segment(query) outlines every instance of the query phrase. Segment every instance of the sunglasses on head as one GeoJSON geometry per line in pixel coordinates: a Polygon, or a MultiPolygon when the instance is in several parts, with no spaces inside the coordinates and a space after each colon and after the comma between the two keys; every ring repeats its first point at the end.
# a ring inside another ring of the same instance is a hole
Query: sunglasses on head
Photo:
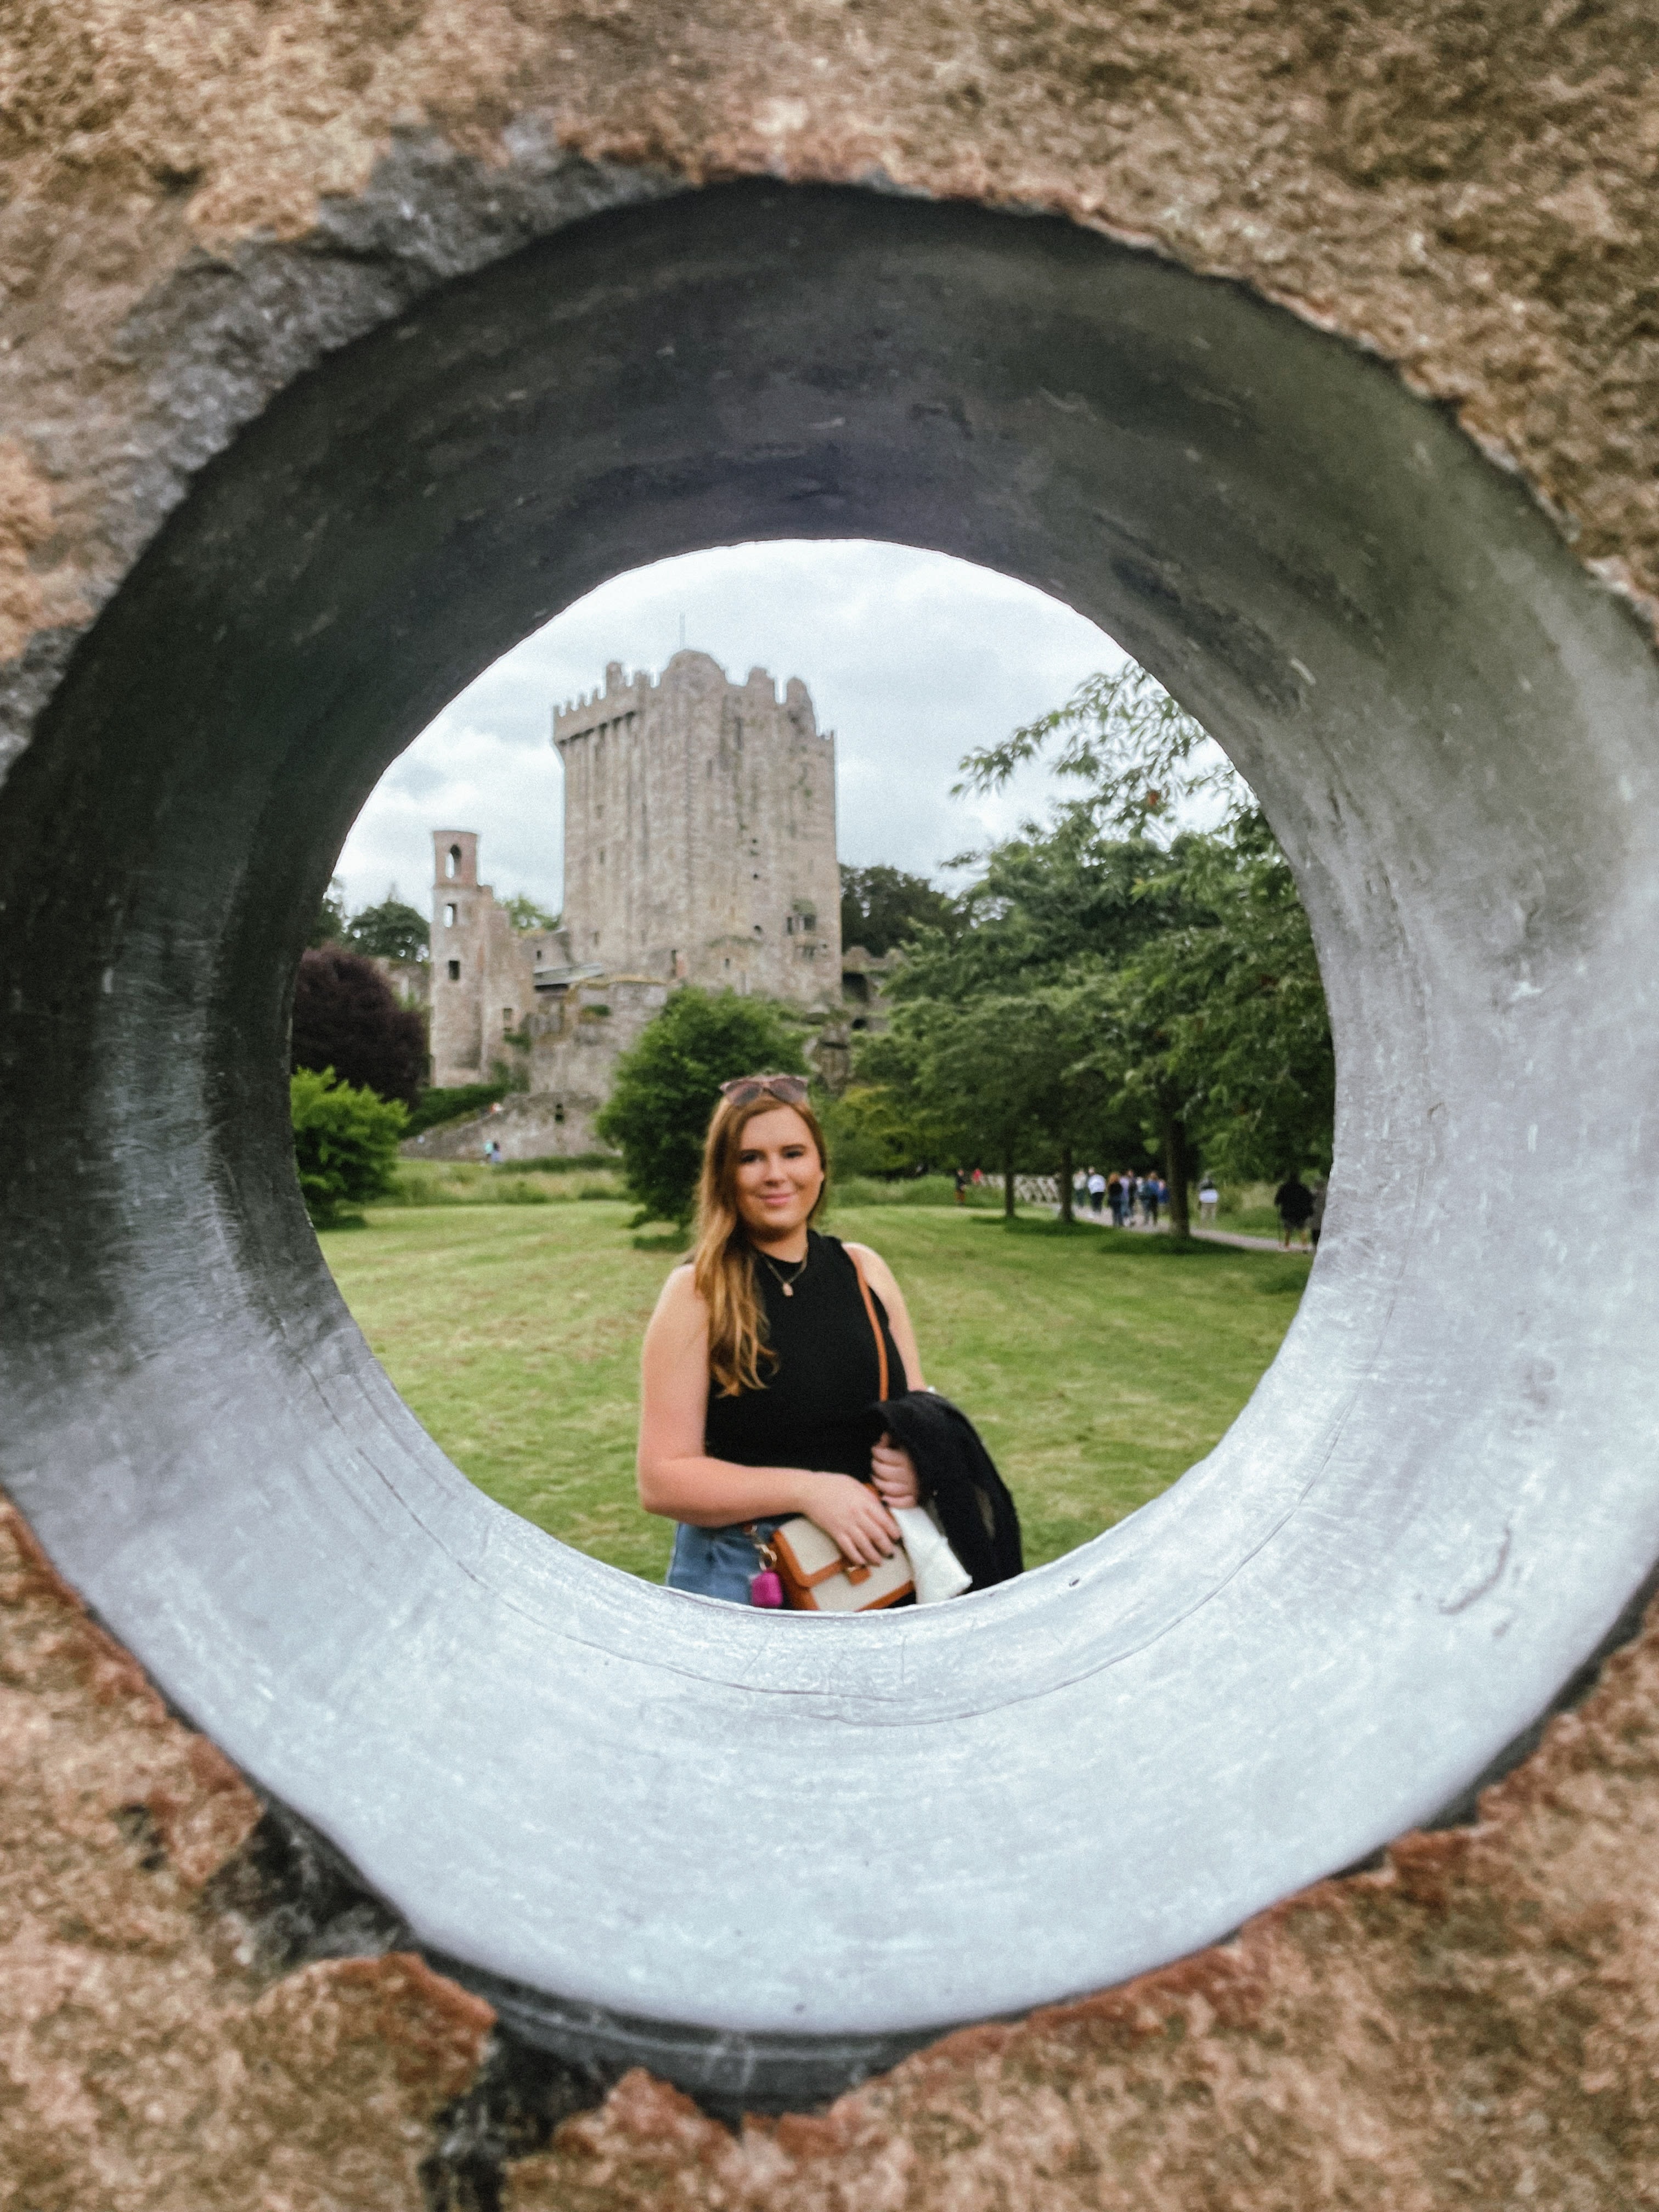
{"type": "Polygon", "coordinates": [[[763,1096],[770,1096],[782,1103],[797,1106],[806,1103],[809,1089],[806,1078],[787,1073],[751,1076],[730,1081],[720,1085],[721,1096],[734,1105],[743,1106],[763,1096]]]}

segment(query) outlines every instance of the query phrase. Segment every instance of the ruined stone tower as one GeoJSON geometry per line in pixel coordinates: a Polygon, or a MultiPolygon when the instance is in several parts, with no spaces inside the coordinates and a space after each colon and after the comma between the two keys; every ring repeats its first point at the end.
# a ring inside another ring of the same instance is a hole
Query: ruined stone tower
{"type": "Polygon", "coordinates": [[[491,886],[477,882],[477,833],[441,829],[433,832],[432,963],[430,1029],[431,1082],[443,1088],[490,1081],[498,1063],[508,1060],[534,1004],[534,970],[550,956],[559,957],[549,933],[520,933],[495,900],[491,886]]]}
{"type": "Polygon", "coordinates": [[[702,652],[681,651],[657,678],[610,664],[604,690],[556,711],[552,738],[565,766],[565,927],[572,961],[622,973],[766,994],[817,1007],[840,999],[839,877],[836,854],[834,734],[819,734],[805,685],[792,678],[780,703],[773,678],[758,667],[738,686],[702,652]]]}

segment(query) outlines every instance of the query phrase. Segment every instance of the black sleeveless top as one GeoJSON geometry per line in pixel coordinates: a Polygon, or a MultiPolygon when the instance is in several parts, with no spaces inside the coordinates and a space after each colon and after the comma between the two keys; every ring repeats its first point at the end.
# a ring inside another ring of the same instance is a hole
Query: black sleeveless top
{"type": "MultiPolygon", "coordinates": [[[[786,1297],[777,1276],[758,1254],[751,1261],[767,1322],[767,1343],[778,1356],[776,1364],[760,1360],[763,1389],[722,1397],[712,1382],[704,1431],[708,1455],[744,1466],[790,1468],[871,1479],[871,1450],[884,1425],[872,1409],[880,1395],[878,1354],[852,1259],[838,1239],[808,1230],[808,1262],[797,1276],[788,1262],[781,1269],[793,1292],[786,1297]]],[[[886,1340],[890,1395],[907,1388],[904,1364],[889,1328],[884,1307],[872,1288],[872,1298],[886,1340]]]]}

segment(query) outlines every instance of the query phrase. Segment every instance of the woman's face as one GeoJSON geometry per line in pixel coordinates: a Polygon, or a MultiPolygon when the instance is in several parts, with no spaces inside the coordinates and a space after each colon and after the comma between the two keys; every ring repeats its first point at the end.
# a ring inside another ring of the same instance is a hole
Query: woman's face
{"type": "Polygon", "coordinates": [[[810,1128],[794,1108],[781,1105],[750,1117],[740,1135],[737,1157],[736,1196],[738,1215],[746,1227],[765,1239],[787,1236],[805,1227],[819,1195],[825,1176],[810,1128]]]}

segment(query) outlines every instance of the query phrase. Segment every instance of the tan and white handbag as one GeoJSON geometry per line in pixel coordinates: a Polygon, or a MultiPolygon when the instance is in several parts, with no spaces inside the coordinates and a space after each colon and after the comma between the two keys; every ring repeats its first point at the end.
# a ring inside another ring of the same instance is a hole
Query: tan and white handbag
{"type": "Polygon", "coordinates": [[[908,1554],[901,1542],[889,1557],[873,1567],[848,1562],[831,1538],[806,1516],[794,1516],[772,1533],[769,1546],[788,1608],[852,1613],[884,1607],[915,1594],[915,1581],[908,1554]]]}
{"type": "MultiPolygon", "coordinates": [[[[847,1561],[830,1536],[805,1516],[794,1516],[781,1523],[769,1539],[756,1545],[763,1565],[774,1567],[781,1583],[784,1603],[788,1608],[832,1613],[857,1613],[890,1606],[915,1594],[915,1577],[908,1553],[901,1541],[885,1560],[872,1567],[847,1561]]],[[[889,1366],[885,1344],[862,1267],[850,1252],[878,1352],[880,1400],[889,1396],[889,1366]]]]}

